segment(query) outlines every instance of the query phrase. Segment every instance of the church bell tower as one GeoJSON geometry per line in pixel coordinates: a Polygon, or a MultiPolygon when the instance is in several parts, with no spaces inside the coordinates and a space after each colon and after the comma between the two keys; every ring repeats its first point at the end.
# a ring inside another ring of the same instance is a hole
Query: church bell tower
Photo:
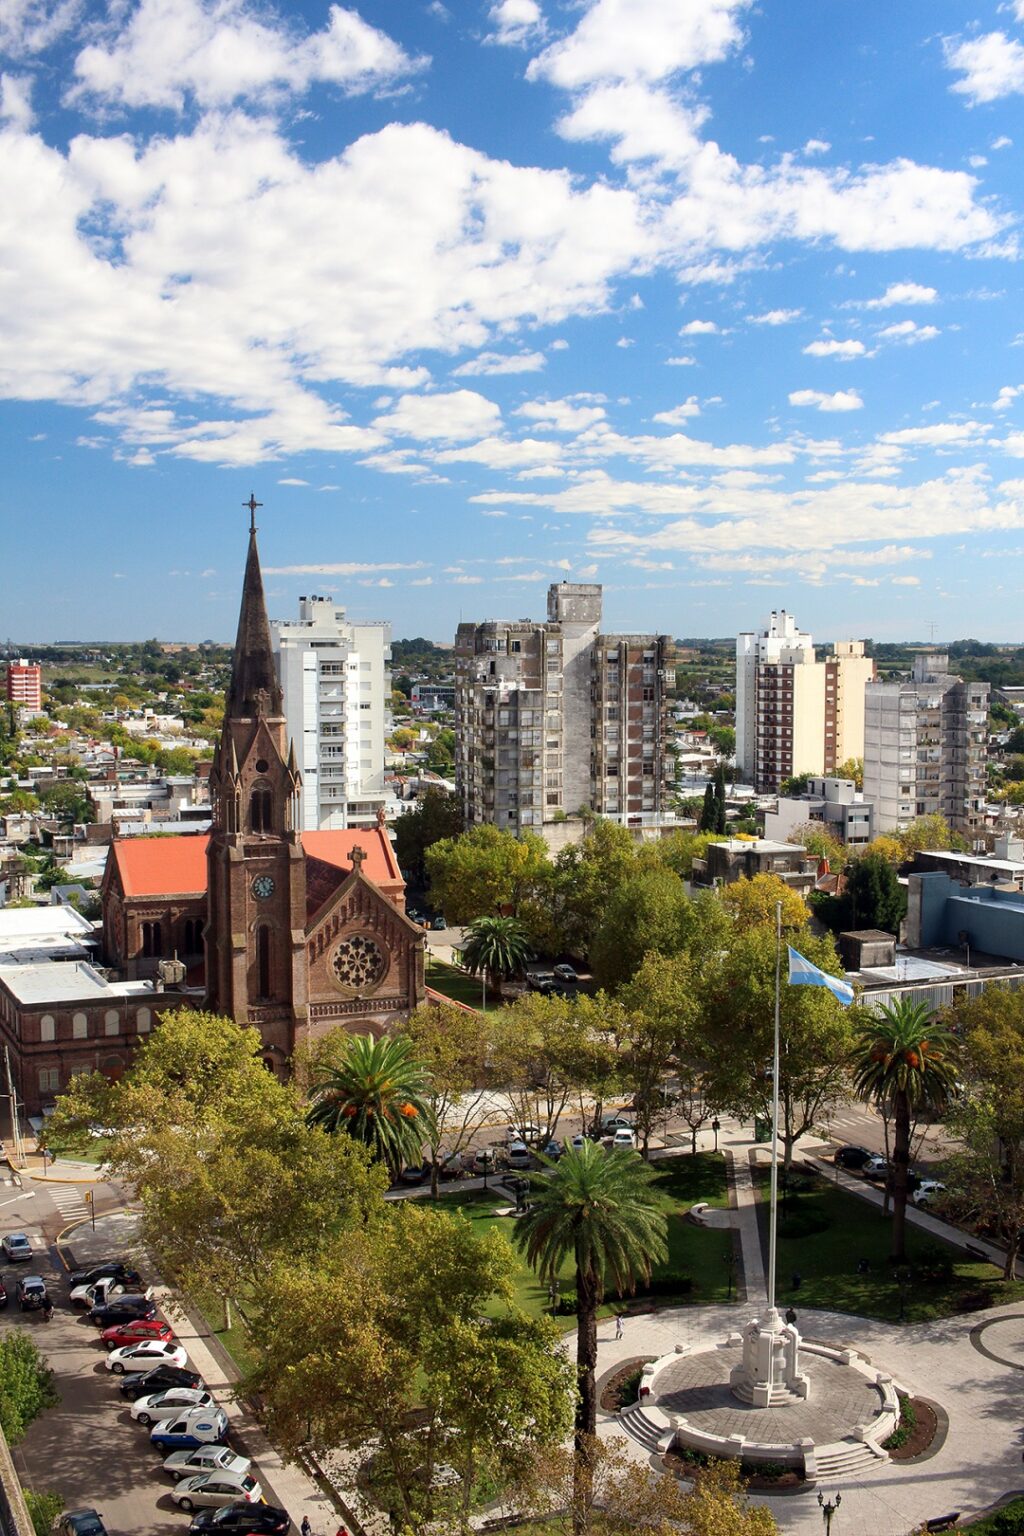
{"type": "Polygon", "coordinates": [[[305,860],[297,827],[298,793],[301,781],[292,746],[287,742],[282,693],[276,674],[257,547],[255,513],[259,505],[251,495],[248,552],[223,727],[211,770],[212,827],[208,850],[208,909],[206,933],[207,1007],[260,1030],[267,1064],[283,1075],[299,1029],[308,1017],[308,985],[305,953],[306,889],[305,860]]]}

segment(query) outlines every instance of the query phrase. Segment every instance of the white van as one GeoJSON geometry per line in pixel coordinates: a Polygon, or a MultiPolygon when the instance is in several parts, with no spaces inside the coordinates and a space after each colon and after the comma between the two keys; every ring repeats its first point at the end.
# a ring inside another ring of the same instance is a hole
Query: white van
{"type": "Polygon", "coordinates": [[[529,1148],[523,1140],[514,1140],[509,1144],[507,1152],[508,1163],[510,1167],[520,1169],[529,1169],[532,1163],[532,1155],[529,1148]]]}

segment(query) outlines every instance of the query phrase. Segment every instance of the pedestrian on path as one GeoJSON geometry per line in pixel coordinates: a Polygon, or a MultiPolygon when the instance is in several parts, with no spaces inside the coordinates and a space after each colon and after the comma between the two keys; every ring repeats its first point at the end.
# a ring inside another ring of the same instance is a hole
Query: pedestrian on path
{"type": "Polygon", "coordinates": [[[616,1314],[616,1326],[615,1337],[616,1341],[621,1340],[623,1336],[623,1319],[622,1314],[616,1314]]]}
{"type": "Polygon", "coordinates": [[[301,1524],[301,1536],[312,1536],[312,1528],[308,1515],[304,1515],[301,1524]]]}

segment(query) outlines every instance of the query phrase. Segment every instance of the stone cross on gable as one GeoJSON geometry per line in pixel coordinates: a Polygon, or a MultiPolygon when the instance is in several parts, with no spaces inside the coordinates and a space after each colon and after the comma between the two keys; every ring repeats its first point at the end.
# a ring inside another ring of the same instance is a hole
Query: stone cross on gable
{"type": "Polygon", "coordinates": [[[353,847],[348,856],[354,870],[360,873],[363,862],[366,857],[366,853],[364,849],[357,845],[353,847]]]}

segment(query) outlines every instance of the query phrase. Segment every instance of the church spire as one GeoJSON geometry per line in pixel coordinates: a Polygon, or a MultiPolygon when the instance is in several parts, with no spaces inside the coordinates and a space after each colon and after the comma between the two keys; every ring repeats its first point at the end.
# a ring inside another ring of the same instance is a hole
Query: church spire
{"type": "Polygon", "coordinates": [[[283,698],[275,667],[256,539],[255,510],[258,505],[253,494],[245,505],[250,509],[250,533],[239,618],[226,703],[226,719],[253,718],[260,715],[282,716],[283,698]]]}

